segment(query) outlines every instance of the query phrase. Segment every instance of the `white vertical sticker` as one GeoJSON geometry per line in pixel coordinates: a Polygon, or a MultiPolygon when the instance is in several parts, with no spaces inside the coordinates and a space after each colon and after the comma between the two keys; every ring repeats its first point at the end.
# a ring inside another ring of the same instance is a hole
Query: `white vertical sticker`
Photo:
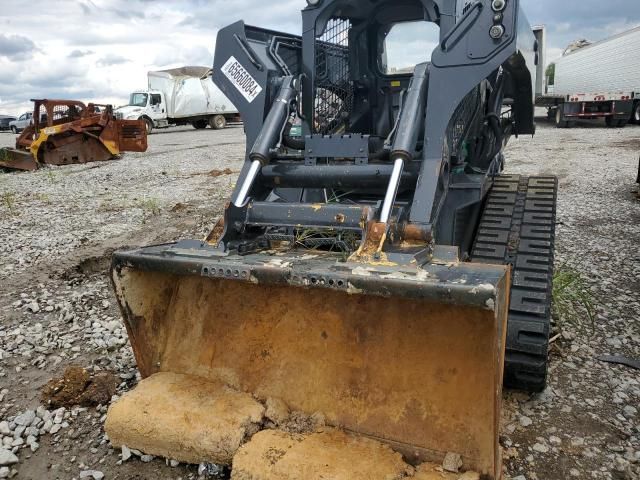
{"type": "Polygon", "coordinates": [[[262,88],[243,66],[236,60],[234,56],[231,56],[227,61],[222,68],[222,72],[246,99],[250,103],[261,93],[262,88]]]}

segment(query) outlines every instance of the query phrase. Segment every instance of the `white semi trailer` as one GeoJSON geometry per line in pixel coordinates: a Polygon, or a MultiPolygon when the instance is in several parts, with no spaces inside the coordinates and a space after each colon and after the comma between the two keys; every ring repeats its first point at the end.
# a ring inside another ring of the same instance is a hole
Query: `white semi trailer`
{"type": "Polygon", "coordinates": [[[548,108],[549,118],[555,120],[556,125],[561,128],[571,127],[578,119],[588,119],[605,118],[607,126],[620,128],[625,126],[630,122],[640,124],[640,27],[638,27],[574,51],[565,55],[555,62],[555,80],[552,93],[548,89],[537,97],[536,105],[548,108]]]}
{"type": "Polygon", "coordinates": [[[157,128],[190,124],[197,129],[209,127],[216,129],[224,128],[228,122],[240,121],[238,111],[228,98],[216,87],[211,78],[212,70],[208,67],[188,66],[174,69],[148,72],[148,89],[131,92],[129,104],[116,110],[116,116],[126,119],[140,119],[146,122],[148,133],[157,128]]]}

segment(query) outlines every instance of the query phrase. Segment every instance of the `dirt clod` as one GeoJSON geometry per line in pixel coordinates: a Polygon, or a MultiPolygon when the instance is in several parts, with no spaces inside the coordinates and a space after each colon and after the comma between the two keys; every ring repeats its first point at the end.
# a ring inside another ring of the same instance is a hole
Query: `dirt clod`
{"type": "Polygon", "coordinates": [[[78,366],[69,366],[65,371],[63,377],[51,379],[44,387],[42,391],[42,402],[49,407],[56,408],[80,405],[85,407],[108,404],[112,396],[116,393],[117,383],[116,377],[111,372],[101,372],[94,374],[89,373],[86,369],[78,366]]]}
{"type": "Polygon", "coordinates": [[[184,204],[185,203],[177,202],[171,209],[171,211],[175,213],[180,212],[182,212],[188,209],[188,205],[184,204]]]}
{"type": "Polygon", "coordinates": [[[230,465],[234,454],[245,440],[257,432],[263,420],[264,407],[249,394],[236,391],[218,382],[211,382],[198,377],[165,372],[160,372],[142,380],[135,388],[110,405],[105,424],[105,431],[113,445],[125,445],[149,455],[168,458],[187,463],[207,463],[221,465],[230,465]]]}
{"type": "Polygon", "coordinates": [[[285,424],[289,418],[290,411],[288,407],[285,402],[280,399],[271,397],[266,400],[265,404],[266,408],[265,413],[265,417],[275,425],[277,426],[285,424]]]}
{"type": "Polygon", "coordinates": [[[214,169],[208,172],[207,175],[211,177],[217,177],[225,175],[230,175],[234,173],[230,168],[226,168],[222,170],[214,169]]]}
{"type": "Polygon", "coordinates": [[[369,439],[351,436],[341,431],[329,429],[323,431],[304,435],[290,434],[276,430],[264,430],[253,436],[251,440],[239,449],[233,460],[232,480],[297,480],[301,479],[366,480],[400,480],[413,473],[413,468],[404,463],[400,454],[392,451],[389,447],[369,439]]]}

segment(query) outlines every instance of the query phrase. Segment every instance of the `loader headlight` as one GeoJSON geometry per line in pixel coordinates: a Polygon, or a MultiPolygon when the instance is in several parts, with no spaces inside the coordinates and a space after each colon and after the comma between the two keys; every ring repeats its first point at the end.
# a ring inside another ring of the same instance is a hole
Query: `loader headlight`
{"type": "Polygon", "coordinates": [[[490,36],[495,40],[501,39],[504,34],[505,34],[505,30],[504,26],[500,25],[494,25],[490,30],[490,36]]]}
{"type": "Polygon", "coordinates": [[[323,0],[307,0],[308,5],[312,7],[314,7],[318,6],[321,2],[323,0]]]}
{"type": "Polygon", "coordinates": [[[504,0],[493,0],[492,3],[492,9],[496,12],[500,12],[505,9],[506,5],[506,1],[504,0]]]}

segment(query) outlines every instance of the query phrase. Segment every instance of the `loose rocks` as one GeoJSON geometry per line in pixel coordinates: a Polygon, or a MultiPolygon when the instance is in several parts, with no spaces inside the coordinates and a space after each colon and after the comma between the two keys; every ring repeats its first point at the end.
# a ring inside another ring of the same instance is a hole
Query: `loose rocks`
{"type": "Polygon", "coordinates": [[[463,465],[462,457],[458,454],[454,453],[446,453],[443,463],[443,469],[449,472],[457,473],[463,465]]]}
{"type": "Polygon", "coordinates": [[[85,479],[102,480],[104,477],[104,473],[100,471],[92,470],[86,470],[81,472],[80,473],[80,479],[85,479]]]}
{"type": "Polygon", "coordinates": [[[18,463],[19,460],[17,456],[10,451],[2,448],[0,448],[0,466],[5,466],[12,465],[18,463]]]}

